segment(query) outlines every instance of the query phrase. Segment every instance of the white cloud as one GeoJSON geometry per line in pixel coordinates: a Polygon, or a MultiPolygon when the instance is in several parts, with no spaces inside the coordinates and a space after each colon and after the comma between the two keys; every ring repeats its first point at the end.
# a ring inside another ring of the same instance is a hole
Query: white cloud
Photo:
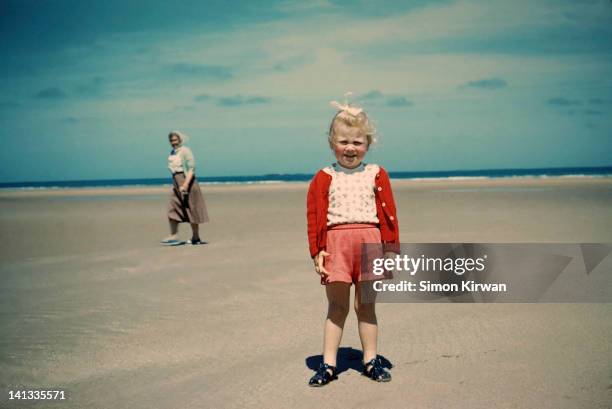
{"type": "MultiPolygon", "coordinates": [[[[598,24],[608,16],[596,17],[593,11],[602,9],[560,2],[480,2],[466,1],[425,7],[399,15],[366,19],[339,12],[326,1],[317,3],[289,2],[282,5],[283,11],[294,11],[291,17],[276,21],[247,25],[238,30],[192,33],[147,33],[117,34],[87,50],[69,50],[70,57],[78,62],[81,82],[95,74],[108,78],[107,93],[115,99],[98,103],[98,109],[132,114],[161,112],[190,102],[197,94],[232,95],[259,95],[272,98],[282,104],[299,102],[302,108],[332,98],[340,98],[347,89],[362,93],[376,88],[387,94],[404,94],[410,99],[416,97],[440,99],[475,98],[456,89],[463,82],[498,76],[508,82],[510,88],[552,86],[575,78],[596,76],[610,70],[610,63],[585,56],[562,56],[444,53],[378,53],[374,58],[363,50],[400,42],[420,43],[435,39],[488,36],[525,29],[588,23],[592,19],[598,24]],[[174,64],[199,64],[232,67],[233,78],[225,80],[206,81],[193,78],[178,80],[163,76],[164,69],[174,64]],[[88,58],[78,59],[79,52],[88,58]]],[[[261,111],[248,107],[249,123],[269,124],[279,120],[279,111],[286,109],[275,104],[274,110],[265,106],[261,111]]],[[[212,120],[227,121],[225,108],[211,106],[206,109],[212,120]]],[[[65,83],[78,80],[69,70],[64,75],[65,83]]],[[[62,83],[62,75],[56,71],[53,78],[58,84],[62,83]]]]}

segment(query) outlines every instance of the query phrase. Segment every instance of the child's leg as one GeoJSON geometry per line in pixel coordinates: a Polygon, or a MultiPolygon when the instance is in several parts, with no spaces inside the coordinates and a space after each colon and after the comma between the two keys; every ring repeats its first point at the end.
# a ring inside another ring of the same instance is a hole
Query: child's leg
{"type": "Polygon", "coordinates": [[[326,292],[329,304],[327,318],[325,322],[324,333],[324,341],[323,362],[336,367],[337,354],[342,336],[344,324],[349,311],[350,293],[350,283],[336,282],[326,284],[326,292]]]}
{"type": "Polygon", "coordinates": [[[364,362],[368,362],[377,357],[377,344],[378,328],[375,310],[375,303],[361,303],[361,282],[357,282],[355,290],[355,297],[354,306],[358,321],[358,330],[363,350],[364,362]]]}

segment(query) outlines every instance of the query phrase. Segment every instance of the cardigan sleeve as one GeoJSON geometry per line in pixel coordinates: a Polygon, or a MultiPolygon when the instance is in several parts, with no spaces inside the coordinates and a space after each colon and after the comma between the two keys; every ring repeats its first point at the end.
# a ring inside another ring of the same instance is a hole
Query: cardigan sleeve
{"type": "Polygon", "coordinates": [[[380,166],[381,184],[383,191],[384,201],[386,205],[386,210],[388,213],[388,221],[392,225],[385,229],[386,230],[383,238],[383,242],[385,246],[385,250],[397,253],[400,253],[399,232],[399,223],[397,217],[397,209],[388,173],[380,166]]]}
{"type": "Polygon", "coordinates": [[[317,237],[317,185],[316,181],[318,177],[315,175],[311,181],[309,187],[307,197],[307,231],[310,254],[312,258],[318,254],[317,237]]]}

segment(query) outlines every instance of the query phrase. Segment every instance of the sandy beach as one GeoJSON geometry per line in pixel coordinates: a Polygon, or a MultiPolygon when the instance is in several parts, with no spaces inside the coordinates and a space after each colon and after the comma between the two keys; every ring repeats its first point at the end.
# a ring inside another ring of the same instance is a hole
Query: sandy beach
{"type": "MultiPolygon", "coordinates": [[[[28,402],[7,401],[8,389],[64,389],[69,400],[30,406],[50,408],[372,408],[609,408],[612,401],[612,304],[382,304],[377,307],[380,326],[379,352],[394,365],[392,382],[380,385],[359,375],[360,347],[354,314],[348,318],[339,359],[340,379],[323,388],[308,388],[307,382],[320,358],[326,301],[308,254],[305,211],[306,183],[247,185],[202,185],[212,222],[201,226],[205,246],[162,247],[158,241],[169,233],[165,213],[170,188],[65,189],[0,192],[1,255],[0,308],[1,315],[0,360],[1,407],[28,407],[28,402]]],[[[393,181],[402,242],[521,242],[612,243],[612,178],[580,178],[564,177],[442,181],[393,181]]],[[[188,226],[180,225],[182,238],[189,238],[188,226]]]]}

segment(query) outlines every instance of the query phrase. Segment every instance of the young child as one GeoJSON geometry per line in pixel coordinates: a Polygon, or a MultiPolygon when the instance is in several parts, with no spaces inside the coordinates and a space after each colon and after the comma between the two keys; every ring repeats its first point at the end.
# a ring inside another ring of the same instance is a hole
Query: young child
{"type": "Polygon", "coordinates": [[[339,110],[330,123],[328,142],[337,160],[334,164],[319,171],[310,182],[307,199],[308,241],[315,270],[325,288],[328,301],[328,311],[324,329],[324,343],[323,362],[309,382],[309,386],[322,386],[337,378],[336,359],[345,321],[349,311],[351,283],[355,284],[354,308],[358,319],[358,329],[363,349],[364,365],[363,374],[376,381],[382,382],[391,381],[391,375],[383,367],[377,352],[378,329],[374,303],[361,302],[361,284],[371,278],[361,274],[361,243],[388,243],[392,246],[399,246],[399,230],[394,200],[388,175],[382,167],[374,164],[364,164],[363,160],[370,146],[374,141],[374,129],[363,109],[349,104],[340,105],[335,101],[331,104],[339,110]]]}

